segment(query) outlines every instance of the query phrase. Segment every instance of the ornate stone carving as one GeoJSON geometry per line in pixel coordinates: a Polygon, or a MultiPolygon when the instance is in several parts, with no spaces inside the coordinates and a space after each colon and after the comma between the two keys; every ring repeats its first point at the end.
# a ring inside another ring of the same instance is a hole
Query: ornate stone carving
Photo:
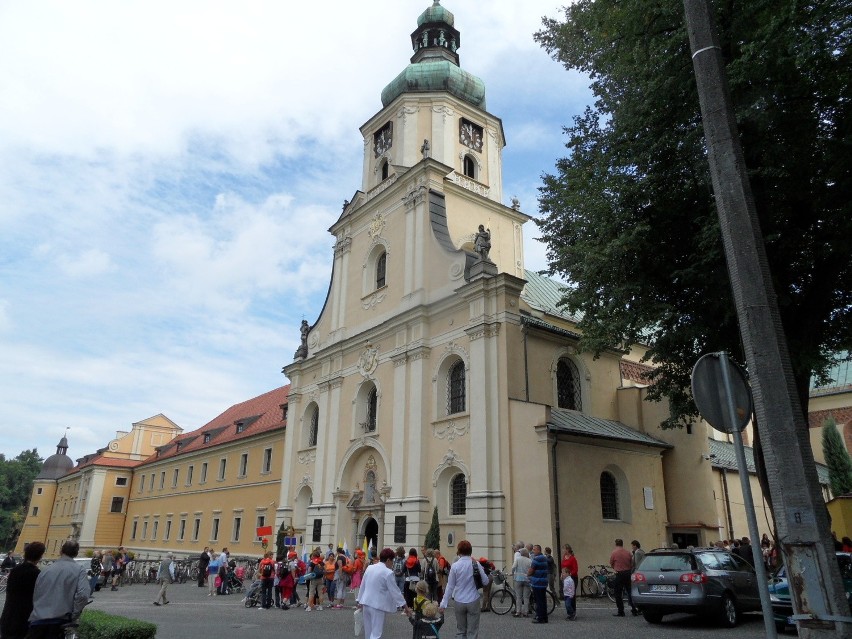
{"type": "Polygon", "coordinates": [[[399,109],[396,114],[397,118],[404,124],[407,122],[408,116],[413,115],[419,112],[420,108],[419,106],[413,107],[406,106],[399,109]]]}
{"type": "Polygon", "coordinates": [[[442,117],[442,121],[446,122],[447,117],[451,117],[455,115],[455,111],[447,106],[433,106],[432,109],[434,113],[439,115],[442,117]]]}
{"type": "Polygon", "coordinates": [[[456,172],[453,172],[449,177],[455,184],[484,197],[488,197],[490,192],[490,188],[463,175],[456,172]]]}
{"type": "Polygon", "coordinates": [[[386,220],[384,215],[379,212],[373,217],[368,226],[368,234],[372,240],[377,237],[380,236],[386,225],[386,220]]]}
{"type": "Polygon", "coordinates": [[[458,263],[454,263],[450,265],[449,274],[450,280],[457,280],[464,276],[464,268],[462,264],[458,263]]]}
{"type": "Polygon", "coordinates": [[[373,308],[384,300],[387,294],[378,292],[374,292],[362,299],[361,303],[363,310],[368,310],[373,308]]]}
{"type": "Polygon", "coordinates": [[[305,474],[301,479],[298,485],[299,487],[310,486],[312,483],[312,479],[310,474],[305,474]]]}
{"type": "Polygon", "coordinates": [[[409,188],[408,193],[403,198],[403,202],[407,209],[413,209],[415,205],[422,203],[425,199],[426,195],[428,191],[425,185],[420,184],[409,188]]]}
{"type": "Polygon", "coordinates": [[[393,174],[379,184],[368,192],[365,197],[365,202],[369,201],[381,193],[389,188],[395,183],[398,178],[397,174],[393,174]]]}
{"type": "Polygon", "coordinates": [[[452,441],[469,433],[470,424],[468,420],[459,421],[455,420],[433,424],[433,435],[439,439],[445,439],[448,441],[452,441]]]}
{"type": "Polygon", "coordinates": [[[334,246],[334,256],[338,257],[346,253],[351,249],[352,238],[347,236],[338,239],[334,246]]]}
{"type": "Polygon", "coordinates": [[[297,459],[298,459],[298,463],[303,464],[313,463],[316,459],[316,455],[315,451],[308,451],[303,453],[299,453],[297,459]]]}
{"type": "Polygon", "coordinates": [[[308,354],[307,336],[310,329],[307,321],[303,319],[300,326],[301,339],[301,343],[294,355],[294,359],[306,358],[308,354]]]}
{"type": "Polygon", "coordinates": [[[365,471],[373,470],[374,472],[377,468],[377,463],[375,459],[374,455],[370,454],[367,459],[365,466],[365,471]]]}
{"type": "Polygon", "coordinates": [[[312,349],[316,349],[320,343],[320,338],[319,333],[316,329],[310,333],[309,340],[309,345],[312,349]]]}
{"type": "Polygon", "coordinates": [[[378,349],[375,347],[368,341],[365,346],[365,348],[359,358],[358,365],[357,364],[359,372],[367,379],[371,379],[378,365],[378,349]]]}

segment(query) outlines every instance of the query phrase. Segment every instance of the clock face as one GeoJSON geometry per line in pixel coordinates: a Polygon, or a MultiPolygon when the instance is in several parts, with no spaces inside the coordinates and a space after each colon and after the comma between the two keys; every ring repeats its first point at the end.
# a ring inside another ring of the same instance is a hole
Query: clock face
{"type": "Polygon", "coordinates": [[[383,128],[374,134],[374,151],[375,157],[379,157],[385,153],[391,148],[393,140],[392,139],[392,123],[388,122],[383,128]]]}
{"type": "Polygon", "coordinates": [[[462,119],[460,125],[460,143],[480,153],[483,147],[483,131],[481,127],[466,120],[462,119]]]}

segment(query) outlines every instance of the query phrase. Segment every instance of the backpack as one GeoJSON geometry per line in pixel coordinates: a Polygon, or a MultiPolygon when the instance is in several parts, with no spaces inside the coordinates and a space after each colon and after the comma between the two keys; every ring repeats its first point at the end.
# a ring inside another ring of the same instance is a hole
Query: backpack
{"type": "Polygon", "coordinates": [[[307,569],[306,565],[303,560],[298,560],[296,564],[297,576],[301,577],[305,575],[307,569]]]}
{"type": "Polygon", "coordinates": [[[426,584],[433,585],[437,583],[437,577],[434,560],[427,560],[426,562],[425,577],[426,584]]]}
{"type": "Polygon", "coordinates": [[[313,573],[316,578],[323,578],[325,571],[325,566],[323,562],[319,561],[313,565],[313,573]]]}
{"type": "Polygon", "coordinates": [[[405,557],[395,557],[393,564],[393,571],[395,576],[398,577],[405,575],[405,557]]]}
{"type": "Polygon", "coordinates": [[[270,563],[265,563],[261,569],[261,574],[264,579],[273,578],[273,565],[270,563]]]}

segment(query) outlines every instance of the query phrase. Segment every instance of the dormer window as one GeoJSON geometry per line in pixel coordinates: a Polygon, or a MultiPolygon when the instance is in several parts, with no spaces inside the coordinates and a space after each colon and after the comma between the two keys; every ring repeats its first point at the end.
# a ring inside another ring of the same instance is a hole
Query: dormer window
{"type": "Polygon", "coordinates": [[[241,422],[237,422],[239,423],[236,423],[236,432],[237,434],[242,433],[245,429],[245,424],[241,422]]]}
{"type": "Polygon", "coordinates": [[[179,452],[181,448],[182,442],[177,442],[176,445],[176,452],[179,452]]]}
{"type": "Polygon", "coordinates": [[[209,433],[205,433],[203,439],[203,443],[205,444],[209,443],[211,439],[211,435],[209,433]]]}

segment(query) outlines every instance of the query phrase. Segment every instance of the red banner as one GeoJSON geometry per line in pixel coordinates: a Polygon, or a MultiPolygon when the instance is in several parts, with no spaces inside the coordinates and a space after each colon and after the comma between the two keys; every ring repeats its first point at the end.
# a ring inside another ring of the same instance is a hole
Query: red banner
{"type": "Polygon", "coordinates": [[[263,527],[258,527],[256,530],[257,537],[271,536],[273,532],[272,526],[265,526],[263,527]]]}

